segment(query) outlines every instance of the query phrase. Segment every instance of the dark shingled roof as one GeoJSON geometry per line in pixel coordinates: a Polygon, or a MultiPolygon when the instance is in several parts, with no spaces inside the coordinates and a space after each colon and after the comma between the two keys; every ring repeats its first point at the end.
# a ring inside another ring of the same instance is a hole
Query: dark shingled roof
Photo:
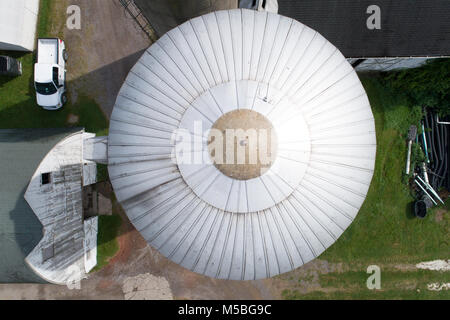
{"type": "Polygon", "coordinates": [[[72,133],[79,132],[79,128],[63,129],[0,129],[0,239],[0,283],[46,283],[29,268],[24,260],[39,242],[43,235],[43,227],[23,197],[32,176],[47,153],[60,141],[72,133]]]}
{"type": "Polygon", "coordinates": [[[297,20],[320,32],[324,37],[340,49],[344,56],[351,58],[377,57],[426,56],[450,56],[450,0],[278,0],[279,6],[279,14],[287,16],[297,20]],[[378,5],[381,10],[381,30],[369,30],[366,25],[367,18],[371,15],[365,12],[370,5],[378,5]]]}

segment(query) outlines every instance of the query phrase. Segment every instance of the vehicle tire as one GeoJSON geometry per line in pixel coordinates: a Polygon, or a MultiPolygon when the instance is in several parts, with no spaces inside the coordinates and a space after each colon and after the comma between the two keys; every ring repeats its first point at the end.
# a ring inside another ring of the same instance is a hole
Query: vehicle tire
{"type": "Polygon", "coordinates": [[[64,48],[63,53],[63,58],[66,63],[67,61],[69,57],[69,56],[66,50],[64,48]]]}
{"type": "Polygon", "coordinates": [[[65,105],[66,104],[68,100],[67,95],[66,93],[63,93],[61,97],[61,101],[62,105],[65,105]]]}

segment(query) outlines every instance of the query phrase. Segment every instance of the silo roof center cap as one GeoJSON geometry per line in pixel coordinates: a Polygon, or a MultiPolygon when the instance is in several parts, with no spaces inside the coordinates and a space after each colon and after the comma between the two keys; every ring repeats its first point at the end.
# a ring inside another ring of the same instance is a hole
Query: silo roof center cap
{"type": "Polygon", "coordinates": [[[259,177],[265,173],[272,165],[276,157],[277,143],[276,131],[271,122],[262,114],[252,110],[244,109],[239,109],[227,113],[220,117],[213,125],[208,136],[208,148],[211,159],[217,169],[227,176],[239,180],[247,180],[259,177]]]}

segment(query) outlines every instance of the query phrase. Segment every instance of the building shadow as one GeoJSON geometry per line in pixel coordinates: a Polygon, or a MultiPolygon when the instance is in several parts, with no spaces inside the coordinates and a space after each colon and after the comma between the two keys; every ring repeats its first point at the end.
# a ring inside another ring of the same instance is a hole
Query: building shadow
{"type": "Polygon", "coordinates": [[[9,213],[10,220],[14,225],[14,230],[9,230],[13,232],[0,234],[0,251],[5,259],[1,259],[0,264],[0,283],[47,283],[35,274],[26,264],[25,259],[39,243],[43,236],[43,227],[38,218],[36,217],[24,198],[26,187],[16,196],[16,206],[9,213]]]}
{"type": "Polygon", "coordinates": [[[101,67],[73,80],[67,82],[67,87],[69,100],[71,100],[72,104],[76,104],[79,96],[86,96],[93,99],[98,103],[106,117],[109,119],[111,115],[118,93],[130,71],[144,53],[146,49],[143,49],[107,65],[101,67]]]}

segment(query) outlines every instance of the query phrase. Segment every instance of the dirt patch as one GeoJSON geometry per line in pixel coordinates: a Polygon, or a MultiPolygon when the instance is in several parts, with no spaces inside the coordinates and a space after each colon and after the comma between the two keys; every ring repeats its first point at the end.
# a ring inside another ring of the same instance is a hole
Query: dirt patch
{"type": "Polygon", "coordinates": [[[105,182],[100,182],[96,184],[96,188],[97,192],[101,194],[107,198],[111,200],[113,200],[115,196],[113,191],[111,183],[108,181],[103,181],[105,182]]]}
{"type": "Polygon", "coordinates": [[[404,281],[399,281],[395,282],[394,286],[396,289],[407,290],[416,290],[417,286],[418,286],[418,282],[414,280],[406,280],[404,281]]]}
{"type": "Polygon", "coordinates": [[[57,1],[52,1],[51,5],[51,9],[53,13],[51,16],[52,18],[50,24],[51,22],[50,32],[51,34],[60,38],[64,36],[64,30],[66,27],[66,18],[67,16],[66,11],[68,6],[70,5],[68,0],[59,0],[57,1]]]}
{"type": "Polygon", "coordinates": [[[443,190],[439,192],[439,196],[443,199],[444,202],[448,199],[450,198],[450,191],[443,189],[443,190]]]}
{"type": "Polygon", "coordinates": [[[350,267],[341,263],[330,263],[325,260],[316,259],[293,271],[276,277],[272,279],[267,279],[268,281],[267,286],[271,288],[271,292],[276,298],[281,299],[281,295],[284,290],[295,290],[301,294],[306,294],[310,292],[316,291],[329,292],[333,288],[323,288],[320,284],[320,276],[329,273],[342,273],[350,270],[350,267]]]}
{"type": "Polygon", "coordinates": [[[444,216],[447,212],[446,210],[442,209],[437,209],[435,213],[435,221],[439,223],[443,221],[444,216]]]}
{"type": "Polygon", "coordinates": [[[170,287],[169,282],[163,277],[157,277],[147,273],[146,274],[142,274],[135,277],[129,277],[124,280],[123,288],[123,292],[125,296],[125,300],[173,300],[173,296],[170,287]]]}
{"type": "Polygon", "coordinates": [[[415,265],[411,264],[396,264],[392,266],[392,265],[383,266],[383,269],[381,270],[387,270],[392,269],[402,271],[402,272],[415,271],[416,269],[415,265]]]}
{"type": "Polygon", "coordinates": [[[74,125],[78,123],[79,121],[79,116],[73,114],[69,114],[67,119],[67,123],[70,125],[74,125]]]}

